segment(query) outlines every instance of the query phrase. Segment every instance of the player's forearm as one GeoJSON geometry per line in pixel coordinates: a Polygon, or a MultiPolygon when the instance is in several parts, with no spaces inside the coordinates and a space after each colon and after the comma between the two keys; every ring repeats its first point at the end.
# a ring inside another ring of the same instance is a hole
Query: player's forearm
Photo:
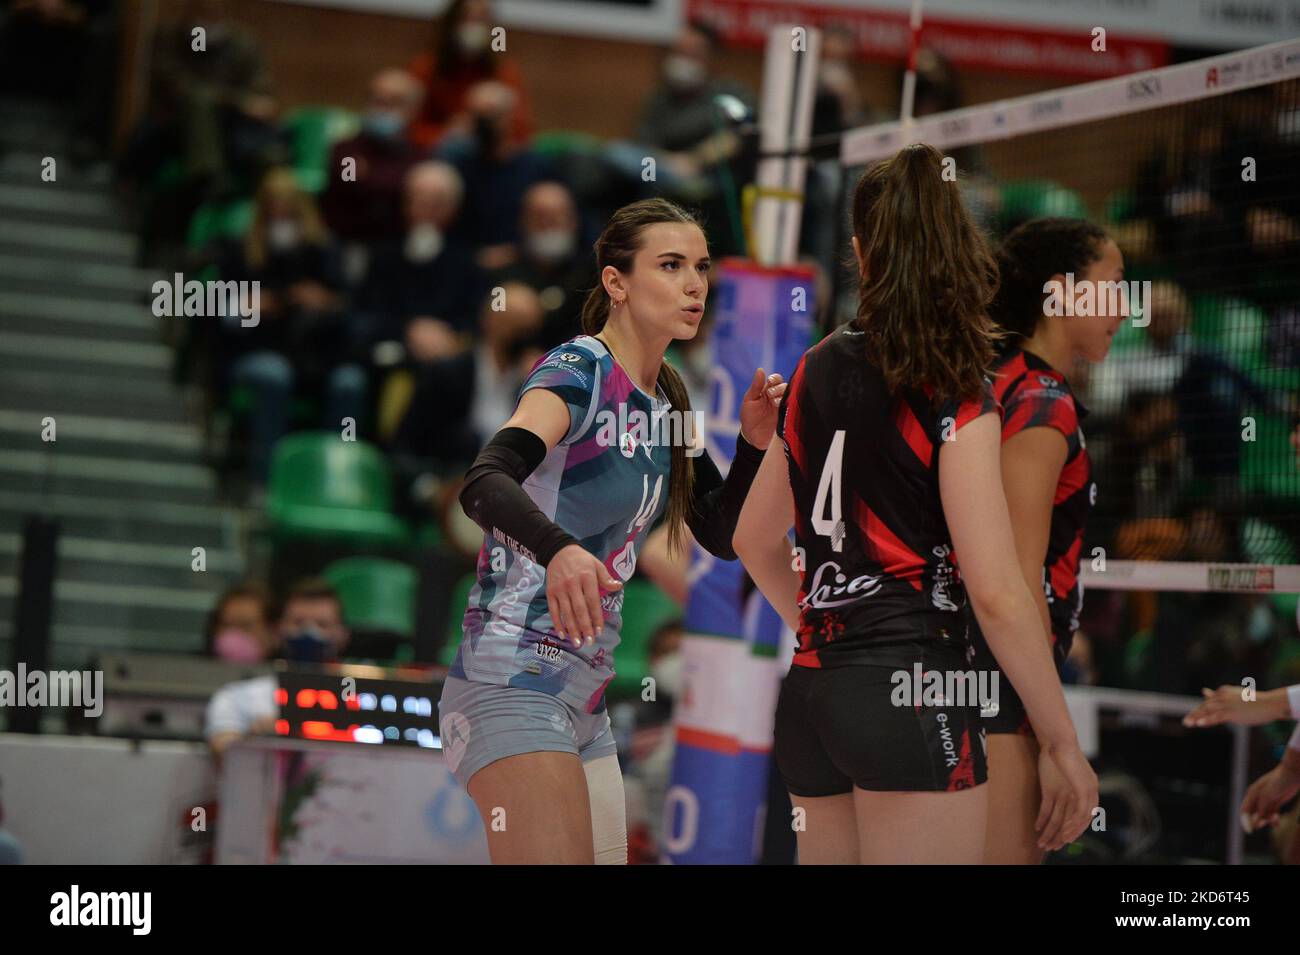
{"type": "Polygon", "coordinates": [[[466,514],[490,535],[526,558],[546,566],[558,550],[578,541],[548,518],[520,485],[545,457],[546,448],[541,438],[525,429],[513,427],[501,430],[483,449],[469,470],[459,500],[466,514]]]}
{"type": "Polygon", "coordinates": [[[704,549],[715,556],[725,560],[738,559],[732,541],[744,502],[763,459],[763,451],[753,447],[743,436],[738,435],[735,455],[726,479],[722,481],[716,467],[706,453],[697,459],[696,482],[687,523],[696,539],[704,549]]]}
{"type": "Polygon", "coordinates": [[[1018,587],[996,600],[972,601],[975,615],[1001,670],[1011,682],[1024,704],[1040,745],[1055,747],[1077,746],[1077,737],[1066,705],[1060,681],[1042,632],[1042,625],[1031,595],[1026,588],[1018,587]]]}
{"type": "Polygon", "coordinates": [[[800,613],[798,606],[799,576],[791,567],[791,544],[785,536],[756,539],[747,539],[743,534],[737,538],[737,550],[747,571],[762,594],[792,630],[798,630],[800,613]]]}

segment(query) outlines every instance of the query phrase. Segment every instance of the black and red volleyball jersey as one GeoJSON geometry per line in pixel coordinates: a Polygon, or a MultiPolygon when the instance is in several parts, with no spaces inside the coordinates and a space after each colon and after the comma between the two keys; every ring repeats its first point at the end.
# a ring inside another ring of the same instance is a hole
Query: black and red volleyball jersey
{"type": "Polygon", "coordinates": [[[879,368],[866,357],[862,333],[845,324],[802,355],[780,404],[778,428],[784,442],[794,503],[797,557],[803,559],[796,665],[826,667],[870,660],[872,640],[890,632],[907,633],[908,618],[921,613],[960,613],[966,602],[940,500],[938,477],[939,450],[964,424],[998,408],[989,380],[977,400],[945,402],[935,407],[931,388],[889,393],[879,368]]]}
{"type": "Polygon", "coordinates": [[[1055,492],[1042,582],[1053,630],[1053,641],[1067,641],[1076,628],[1083,594],[1077,569],[1088,517],[1097,495],[1080,422],[1089,411],[1074,395],[1064,375],[1038,356],[1021,349],[1011,349],[995,363],[994,393],[1003,409],[1002,441],[1032,427],[1047,427],[1061,432],[1067,443],[1067,456],[1055,492]]]}

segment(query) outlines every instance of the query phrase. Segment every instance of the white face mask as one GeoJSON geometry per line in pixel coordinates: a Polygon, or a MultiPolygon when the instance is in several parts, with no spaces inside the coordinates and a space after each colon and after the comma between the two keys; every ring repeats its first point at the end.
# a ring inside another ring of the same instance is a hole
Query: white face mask
{"type": "Polygon", "coordinates": [[[267,226],[267,240],[271,249],[276,252],[286,252],[291,251],[299,245],[301,238],[301,231],[298,223],[292,220],[274,220],[267,226]]]}
{"type": "Polygon", "coordinates": [[[819,73],[820,82],[824,86],[838,91],[847,88],[853,88],[855,84],[852,71],[847,64],[841,61],[826,61],[821,66],[819,73]]]}
{"type": "Polygon", "coordinates": [[[682,689],[683,669],[682,655],[679,651],[663,657],[651,664],[650,669],[650,674],[655,681],[657,692],[671,697],[675,700],[680,699],[682,689]]]}
{"type": "Polygon", "coordinates": [[[576,238],[572,232],[561,229],[536,232],[527,238],[527,247],[531,257],[546,263],[562,261],[571,254],[576,244],[576,238]]]}
{"type": "Polygon", "coordinates": [[[666,56],[663,66],[664,79],[674,89],[683,91],[695,89],[703,85],[707,74],[704,66],[696,59],[675,53],[666,56]]]}
{"type": "Polygon", "coordinates": [[[429,262],[436,258],[444,248],[445,240],[442,232],[435,225],[424,223],[412,227],[407,235],[405,245],[405,254],[407,259],[413,263],[424,264],[429,262]]]}
{"type": "Polygon", "coordinates": [[[490,30],[486,24],[476,22],[462,23],[457,30],[457,40],[461,50],[467,55],[474,56],[483,52],[489,44],[490,30]]]}

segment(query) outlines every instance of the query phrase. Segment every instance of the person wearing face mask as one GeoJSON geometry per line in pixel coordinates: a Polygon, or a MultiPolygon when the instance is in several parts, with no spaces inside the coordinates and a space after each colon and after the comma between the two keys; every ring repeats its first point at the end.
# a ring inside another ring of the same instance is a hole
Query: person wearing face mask
{"type": "Polygon", "coordinates": [[[511,118],[517,105],[517,95],[508,85],[497,81],[488,81],[474,86],[467,96],[466,109],[470,120],[469,131],[448,135],[438,151],[437,155],[456,166],[465,184],[464,211],[457,221],[457,233],[473,247],[480,267],[489,270],[507,265],[518,257],[520,215],[524,196],[529,188],[538,182],[554,178],[556,171],[549,160],[532,149],[511,139],[509,133],[511,118]]]}
{"type": "Polygon", "coordinates": [[[367,386],[363,370],[349,359],[346,322],[340,290],[343,284],[339,251],[326,229],[313,198],[299,187],[291,170],[275,168],[263,178],[255,198],[253,221],[245,237],[227,244],[219,258],[221,280],[248,283],[250,306],[252,283],[257,282],[257,323],[245,327],[239,313],[213,318],[209,331],[216,336],[217,380],[224,401],[224,389],[240,385],[253,393],[249,472],[254,489],[265,484],[269,474],[271,451],[276,441],[290,429],[289,409],[294,395],[321,396],[322,427],[336,431],[345,416],[363,421],[367,386]]]}
{"type": "Polygon", "coordinates": [[[504,50],[494,49],[494,31],[499,25],[489,0],[452,0],[439,20],[435,38],[427,50],[413,60],[408,68],[424,89],[424,101],[411,131],[411,138],[420,148],[431,149],[450,131],[465,134],[473,131],[473,119],[466,106],[470,90],[477,84],[492,80],[505,84],[515,92],[517,106],[505,131],[506,138],[514,144],[525,144],[531,137],[535,126],[520,68],[504,50]]]}
{"type": "Polygon", "coordinates": [[[519,224],[518,258],[513,263],[489,274],[488,283],[492,288],[507,282],[522,282],[535,290],[545,311],[545,323],[541,333],[543,349],[548,349],[574,336],[580,330],[581,290],[589,288],[595,283],[595,262],[591,250],[580,241],[581,227],[578,208],[569,189],[559,181],[544,181],[531,186],[523,196],[519,224]]]}
{"type": "MultiPolygon", "coordinates": [[[[273,638],[284,658],[292,663],[307,665],[335,662],[346,648],[350,633],[344,622],[342,604],[336,592],[326,581],[309,577],[293,585],[285,599],[273,638]]],[[[274,699],[276,680],[275,675],[265,675],[228,684],[218,689],[209,702],[205,722],[205,735],[214,758],[219,766],[222,754],[234,742],[246,735],[270,732],[278,715],[274,699]]]]}
{"type": "Polygon", "coordinates": [[[321,198],[321,210],[332,233],[343,243],[370,243],[397,235],[403,231],[402,192],[406,175],[421,159],[421,152],[407,137],[407,131],[419,108],[423,94],[419,83],[405,70],[385,69],[372,78],[361,130],[355,135],[338,143],[333,147],[328,169],[341,170],[345,159],[355,160],[356,181],[345,181],[338,175],[331,176],[321,198]]]}
{"type": "Polygon", "coordinates": [[[373,246],[367,275],[357,294],[358,326],[355,333],[370,349],[370,361],[379,369],[397,364],[426,362],[453,355],[465,348],[478,301],[486,288],[469,249],[453,231],[463,198],[463,183],[455,168],[441,161],[428,161],[412,167],[404,182],[404,234],[373,246]]]}
{"type": "Polygon", "coordinates": [[[721,38],[713,26],[694,20],[679,34],[662,62],[662,84],[653,92],[643,108],[636,135],[636,142],[651,147],[661,154],[660,164],[682,179],[694,178],[721,162],[729,161],[738,155],[741,144],[735,134],[725,129],[719,131],[717,97],[725,94],[734,96],[752,110],[757,100],[751,91],[737,83],[714,76],[714,61],[721,48],[721,38]]]}
{"type": "Polygon", "coordinates": [[[249,582],[230,588],[221,595],[209,618],[205,641],[205,654],[235,664],[251,664],[270,659],[278,653],[278,641],[274,628],[270,593],[260,584],[249,582]]]}

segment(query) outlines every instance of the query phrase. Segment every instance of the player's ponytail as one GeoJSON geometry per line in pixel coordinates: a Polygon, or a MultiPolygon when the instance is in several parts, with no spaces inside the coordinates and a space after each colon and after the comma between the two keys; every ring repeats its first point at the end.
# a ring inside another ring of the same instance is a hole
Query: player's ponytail
{"type": "MultiPolygon", "coordinates": [[[[641,247],[643,230],[656,223],[685,223],[699,225],[698,220],[688,211],[667,199],[653,198],[632,203],[616,211],[595,243],[597,275],[608,265],[626,274],[632,273],[635,256],[641,247]]],[[[684,546],[684,531],[693,493],[694,469],[686,447],[680,440],[671,446],[671,466],[666,517],[670,553],[680,553],[684,546]]],[[[610,300],[602,284],[597,284],[587,296],[580,316],[584,334],[595,335],[604,328],[610,313],[610,300]]],[[[661,364],[657,381],[674,410],[689,418],[689,396],[679,372],[665,359],[661,364]]]]}
{"type": "Polygon", "coordinates": [[[1033,334],[1044,313],[1045,286],[1054,275],[1071,273],[1081,277],[1092,263],[1101,258],[1108,235],[1104,229],[1084,219],[1060,217],[1046,217],[1026,221],[1006,235],[997,253],[1000,284],[990,308],[990,316],[1007,334],[1006,345],[1016,345],[1033,334]]]}
{"type": "Polygon", "coordinates": [[[1000,335],[986,313],[997,286],[997,271],[993,256],[962,202],[957,182],[945,178],[943,156],[931,146],[915,143],[867,169],[857,184],[853,200],[853,226],[865,264],[854,326],[863,331],[869,356],[879,367],[890,390],[932,385],[936,400],[968,398],[977,395],[994,359],[994,345],[1000,335]]]}

